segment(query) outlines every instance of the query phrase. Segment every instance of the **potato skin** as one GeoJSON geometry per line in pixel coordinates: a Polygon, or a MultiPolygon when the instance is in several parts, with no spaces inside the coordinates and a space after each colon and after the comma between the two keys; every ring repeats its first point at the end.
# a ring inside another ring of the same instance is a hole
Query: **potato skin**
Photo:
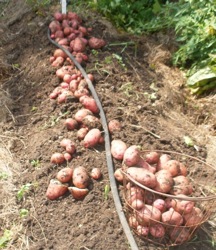
{"type": "Polygon", "coordinates": [[[117,140],[112,140],[111,145],[111,153],[114,158],[118,160],[122,160],[124,156],[125,150],[126,152],[127,147],[126,143],[125,143],[121,140],[117,139],[119,140],[115,139],[117,140]]]}
{"type": "Polygon", "coordinates": [[[180,194],[189,195],[193,192],[193,188],[188,178],[182,175],[178,175],[180,176],[177,176],[173,178],[174,182],[174,184],[171,190],[170,191],[171,194],[176,195],[180,194]]]}
{"type": "Polygon", "coordinates": [[[154,190],[162,193],[168,193],[172,188],[174,181],[173,183],[173,179],[171,173],[167,170],[158,170],[160,171],[156,172],[155,177],[156,175],[156,184],[154,188],[154,190]]]}
{"type": "Polygon", "coordinates": [[[54,200],[60,197],[61,196],[62,196],[66,193],[68,189],[68,185],[66,184],[62,184],[59,180],[53,179],[51,179],[46,192],[46,197],[51,200],[54,200]]]}
{"type": "Polygon", "coordinates": [[[126,173],[132,177],[133,179],[137,181],[141,184],[146,186],[150,188],[154,188],[156,185],[156,178],[154,174],[147,170],[143,168],[135,167],[129,167],[126,171],[126,173]]]}
{"type": "Polygon", "coordinates": [[[75,187],[76,186],[78,188],[82,189],[83,187],[83,189],[88,187],[90,181],[90,177],[87,171],[84,167],[80,166],[74,169],[73,176],[72,180],[75,187]]]}

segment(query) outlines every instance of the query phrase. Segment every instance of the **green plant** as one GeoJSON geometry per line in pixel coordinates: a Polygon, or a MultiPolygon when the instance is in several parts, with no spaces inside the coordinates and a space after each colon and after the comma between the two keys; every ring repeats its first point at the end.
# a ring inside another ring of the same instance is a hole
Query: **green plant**
{"type": "Polygon", "coordinates": [[[109,185],[105,185],[104,190],[104,197],[107,201],[108,197],[110,190],[110,186],[109,185]]]}
{"type": "Polygon", "coordinates": [[[30,162],[33,167],[38,168],[40,166],[40,162],[37,158],[37,160],[31,160],[31,162],[30,162]]]}
{"type": "Polygon", "coordinates": [[[2,249],[6,247],[8,242],[11,240],[12,236],[12,232],[9,230],[5,229],[3,234],[4,235],[0,237],[0,249],[2,249]]]}
{"type": "Polygon", "coordinates": [[[36,14],[40,15],[44,15],[44,12],[47,7],[51,5],[52,2],[53,4],[53,1],[51,0],[26,0],[27,4],[29,4],[31,6],[32,10],[36,12],[36,14]]]}
{"type": "Polygon", "coordinates": [[[20,201],[24,198],[25,194],[29,192],[30,188],[32,185],[31,183],[27,183],[23,185],[22,185],[20,189],[19,189],[17,193],[17,197],[18,201],[20,201]]]}
{"type": "Polygon", "coordinates": [[[21,218],[25,217],[29,214],[29,210],[23,208],[19,210],[19,214],[21,218]]]}
{"type": "Polygon", "coordinates": [[[0,180],[7,180],[9,176],[8,173],[4,172],[0,172],[0,180]]]}

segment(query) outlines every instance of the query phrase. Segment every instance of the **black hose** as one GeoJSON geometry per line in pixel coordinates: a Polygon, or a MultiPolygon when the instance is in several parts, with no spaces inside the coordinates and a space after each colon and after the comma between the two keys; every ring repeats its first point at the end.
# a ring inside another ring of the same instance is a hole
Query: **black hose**
{"type": "Polygon", "coordinates": [[[69,51],[51,39],[50,35],[50,31],[48,28],[48,38],[51,43],[57,47],[63,50],[67,55],[74,63],[81,73],[86,81],[88,85],[88,87],[92,95],[95,100],[100,112],[100,116],[104,132],[105,147],[107,164],[111,190],[113,197],[116,209],[117,212],[124,231],[132,250],[139,250],[135,240],[131,231],[124,213],[123,209],[119,195],[117,186],[116,181],[114,175],[114,167],[112,158],[111,154],[110,141],[109,131],[108,128],[105,114],[102,106],[94,87],[92,83],[87,74],[83,68],[69,51]]]}

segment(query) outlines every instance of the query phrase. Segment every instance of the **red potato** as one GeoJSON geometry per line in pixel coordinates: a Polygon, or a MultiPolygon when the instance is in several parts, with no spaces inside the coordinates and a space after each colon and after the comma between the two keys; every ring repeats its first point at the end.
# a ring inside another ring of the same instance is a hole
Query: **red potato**
{"type": "Polygon", "coordinates": [[[62,169],[57,173],[56,178],[58,180],[62,183],[64,183],[72,181],[73,171],[73,169],[68,167],[66,167],[62,169]]]}
{"type": "Polygon", "coordinates": [[[84,198],[89,192],[90,191],[86,188],[84,188],[80,189],[82,188],[72,187],[68,187],[69,192],[72,194],[73,198],[77,200],[81,200],[84,199],[84,198]]]}
{"type": "Polygon", "coordinates": [[[60,12],[55,12],[53,16],[54,16],[55,20],[59,21],[60,23],[63,19],[63,14],[60,12]]]}
{"type": "Polygon", "coordinates": [[[62,196],[66,193],[68,189],[68,185],[67,184],[63,184],[58,180],[54,179],[51,179],[46,192],[46,197],[51,200],[54,200],[62,196]]]}
{"type": "Polygon", "coordinates": [[[182,163],[180,161],[179,165],[180,169],[180,175],[187,176],[188,172],[186,166],[182,163]]]}
{"type": "Polygon", "coordinates": [[[145,190],[144,200],[145,204],[152,205],[153,205],[153,202],[159,197],[157,195],[152,192],[145,190]]]}
{"type": "Polygon", "coordinates": [[[74,12],[68,11],[67,16],[68,20],[75,20],[79,23],[82,23],[82,19],[78,16],[78,14],[74,12]]]}
{"type": "Polygon", "coordinates": [[[128,222],[130,227],[135,229],[136,227],[137,229],[138,224],[139,226],[137,219],[136,221],[136,217],[131,215],[128,219],[128,222]]]}
{"type": "Polygon", "coordinates": [[[68,36],[74,31],[73,28],[72,28],[68,26],[66,27],[64,27],[63,31],[65,36],[68,36]]]}
{"type": "Polygon", "coordinates": [[[174,181],[173,180],[171,173],[167,170],[159,170],[159,171],[155,173],[156,179],[156,184],[154,188],[155,191],[163,193],[168,193],[172,189],[174,181]]]}
{"type": "Polygon", "coordinates": [[[73,51],[78,52],[84,52],[86,48],[86,44],[85,43],[81,38],[77,37],[75,39],[70,42],[70,47],[71,47],[73,51]]]}
{"type": "Polygon", "coordinates": [[[204,218],[202,211],[197,207],[193,207],[192,211],[189,213],[183,215],[184,221],[185,222],[185,226],[190,226],[190,227],[198,225],[203,222],[204,222],[206,218],[204,218]]]}
{"type": "Polygon", "coordinates": [[[178,175],[180,176],[177,176],[173,178],[174,182],[174,184],[171,190],[170,189],[170,194],[176,195],[180,194],[189,195],[193,192],[193,188],[188,178],[182,175],[178,175]]]}
{"type": "Polygon", "coordinates": [[[83,34],[85,37],[88,33],[87,28],[83,26],[80,25],[78,29],[79,31],[83,33],[83,34]]]}
{"type": "Polygon", "coordinates": [[[90,148],[96,146],[98,144],[101,137],[101,131],[99,129],[95,128],[91,129],[87,132],[87,133],[83,140],[83,146],[86,148],[90,148]]]}
{"type": "Polygon", "coordinates": [[[111,143],[111,154],[113,157],[114,158],[118,160],[122,160],[124,156],[125,150],[126,152],[127,147],[126,142],[125,144],[122,140],[116,139],[117,140],[112,140],[111,143]]]}
{"type": "Polygon", "coordinates": [[[65,103],[68,101],[69,97],[73,97],[73,93],[71,91],[67,90],[63,90],[61,94],[59,94],[57,98],[57,102],[60,104],[65,103]]]}
{"type": "Polygon", "coordinates": [[[85,116],[89,115],[93,115],[93,114],[89,109],[83,108],[79,110],[75,113],[74,117],[75,119],[78,123],[81,123],[85,116]]]}
{"type": "Polygon", "coordinates": [[[192,201],[182,200],[178,199],[179,196],[180,197],[184,197],[182,198],[186,197],[187,198],[188,196],[182,194],[180,195],[176,195],[177,198],[175,199],[172,199],[171,201],[171,205],[174,209],[176,211],[180,213],[181,214],[187,214],[191,212],[192,212],[194,206],[194,202],[192,201]]]}
{"type": "Polygon", "coordinates": [[[135,180],[141,184],[145,186],[150,188],[154,188],[156,185],[157,181],[155,175],[149,171],[143,168],[135,167],[129,167],[126,171],[126,173],[130,176],[135,180]]]}
{"type": "Polygon", "coordinates": [[[162,214],[162,219],[161,217],[162,222],[168,225],[179,226],[183,224],[183,218],[181,214],[177,212],[172,208],[169,209],[169,210],[163,213],[162,214]]]}
{"type": "Polygon", "coordinates": [[[69,84],[70,84],[71,80],[72,80],[72,76],[69,74],[65,74],[63,78],[63,82],[65,82],[69,84]]]}
{"type": "Polygon", "coordinates": [[[52,162],[50,163],[58,164],[62,164],[65,160],[64,155],[61,153],[55,152],[57,153],[53,153],[50,160],[52,162]]]}
{"type": "Polygon", "coordinates": [[[144,226],[148,225],[146,226],[152,225],[156,223],[161,220],[161,211],[156,208],[150,205],[145,205],[143,208],[137,211],[136,210],[137,218],[137,219],[140,225],[144,226]]]}
{"type": "Polygon", "coordinates": [[[61,30],[61,26],[59,21],[55,20],[54,20],[49,24],[49,28],[51,32],[51,34],[54,34],[56,31],[61,30]]]}
{"type": "Polygon", "coordinates": [[[157,224],[152,225],[149,227],[149,231],[152,236],[156,238],[162,238],[164,237],[166,232],[165,227],[161,224],[157,223],[157,224]]]}
{"type": "Polygon", "coordinates": [[[171,156],[167,154],[162,154],[159,159],[157,165],[157,171],[158,171],[162,169],[163,169],[164,165],[170,160],[171,160],[171,156]]]}
{"type": "Polygon", "coordinates": [[[65,148],[66,152],[71,154],[71,155],[75,153],[76,151],[76,147],[74,143],[74,142],[71,141],[71,142],[67,144],[65,148]]]}
{"type": "Polygon", "coordinates": [[[129,146],[126,150],[124,154],[123,161],[123,163],[129,167],[134,166],[136,166],[140,160],[140,152],[137,146],[135,145],[131,145],[133,146],[129,146]]]}
{"type": "Polygon", "coordinates": [[[54,61],[53,61],[51,65],[54,67],[59,67],[63,65],[64,64],[65,58],[60,56],[59,56],[57,57],[56,57],[54,61]]]}
{"type": "Polygon", "coordinates": [[[54,52],[53,56],[56,58],[59,57],[63,57],[65,60],[67,57],[66,53],[62,50],[60,49],[56,49],[54,52]]]}
{"type": "Polygon", "coordinates": [[[180,168],[179,161],[175,160],[168,160],[170,161],[165,162],[167,163],[161,168],[167,170],[171,173],[172,177],[174,177],[180,174],[181,173],[180,168]]]}
{"type": "Polygon", "coordinates": [[[129,187],[126,193],[126,199],[129,204],[133,204],[131,203],[135,200],[139,200],[143,201],[144,199],[145,191],[139,187],[137,186],[131,186],[133,187],[129,187]]]}
{"type": "Polygon", "coordinates": [[[94,180],[98,180],[102,177],[102,173],[100,168],[93,168],[90,174],[90,175],[94,180]]]}
{"type": "Polygon", "coordinates": [[[88,109],[93,113],[98,113],[99,111],[99,109],[95,100],[95,99],[89,96],[84,96],[80,97],[79,101],[81,102],[84,107],[84,108],[88,109]]]}
{"type": "Polygon", "coordinates": [[[90,182],[90,177],[85,167],[80,166],[75,168],[74,168],[72,180],[75,187],[76,186],[78,188],[83,189],[87,188],[90,182]]]}
{"type": "Polygon", "coordinates": [[[60,45],[64,45],[69,47],[69,42],[67,38],[63,38],[59,40],[58,43],[60,45]]]}
{"type": "Polygon", "coordinates": [[[115,178],[118,182],[123,183],[123,178],[124,178],[123,174],[121,170],[121,168],[119,168],[115,170],[114,175],[115,178]]]}
{"type": "Polygon", "coordinates": [[[92,115],[88,115],[84,117],[82,121],[83,124],[90,129],[95,128],[101,129],[102,127],[102,125],[100,121],[96,116],[92,115]]]}
{"type": "Polygon", "coordinates": [[[70,65],[66,65],[68,66],[62,66],[61,68],[57,69],[56,74],[60,79],[63,79],[66,74],[70,74],[74,73],[74,66],[70,65]]]}
{"type": "Polygon", "coordinates": [[[172,242],[176,244],[180,244],[186,242],[190,239],[191,235],[192,235],[189,229],[188,228],[180,227],[175,227],[172,231],[171,230],[169,234],[171,241],[172,239],[172,242]]]}
{"type": "Polygon", "coordinates": [[[70,27],[69,22],[69,20],[65,19],[63,20],[62,21],[61,26],[64,30],[65,27],[70,27]]]}
{"type": "Polygon", "coordinates": [[[60,85],[61,88],[64,89],[69,89],[69,84],[65,82],[61,82],[60,85]]]}
{"type": "Polygon", "coordinates": [[[67,138],[63,138],[60,142],[60,146],[66,148],[67,145],[73,142],[72,141],[72,140],[67,138]]]}
{"type": "Polygon", "coordinates": [[[59,38],[64,38],[64,34],[62,30],[57,30],[54,35],[56,41],[58,42],[59,38]],[[58,39],[58,40],[57,41],[57,39],[58,39]]]}
{"type": "Polygon", "coordinates": [[[80,98],[86,96],[90,95],[89,94],[89,90],[86,88],[80,88],[74,91],[74,95],[76,98],[80,98]]]}
{"type": "Polygon", "coordinates": [[[153,206],[159,209],[162,213],[166,211],[166,204],[164,200],[162,199],[157,199],[153,202],[152,206],[153,206]]]}
{"type": "Polygon", "coordinates": [[[121,131],[122,127],[120,122],[118,120],[114,119],[112,120],[110,120],[108,124],[108,129],[111,134],[115,133],[116,132],[121,131]]]}
{"type": "Polygon", "coordinates": [[[103,39],[95,38],[97,37],[92,37],[88,40],[88,44],[91,49],[100,49],[106,45],[106,43],[103,39]]]}
{"type": "Polygon", "coordinates": [[[87,74],[88,77],[91,82],[95,81],[94,80],[94,78],[93,74],[87,74]]]}
{"type": "Polygon", "coordinates": [[[66,152],[63,154],[66,161],[69,161],[73,158],[71,154],[66,152]]]}
{"type": "Polygon", "coordinates": [[[138,235],[143,236],[148,236],[149,232],[149,227],[147,226],[142,226],[138,224],[137,228],[136,229],[138,235]]]}
{"type": "Polygon", "coordinates": [[[77,137],[79,140],[83,140],[88,132],[90,130],[87,128],[80,128],[77,132],[77,137]]]}
{"type": "Polygon", "coordinates": [[[75,78],[74,80],[71,80],[69,84],[69,89],[73,92],[74,92],[78,89],[79,81],[78,82],[75,78]]]}
{"type": "Polygon", "coordinates": [[[150,164],[146,162],[143,158],[140,157],[140,159],[138,163],[137,162],[137,166],[141,167],[142,168],[146,169],[153,173],[157,172],[156,171],[156,167],[151,166],[150,164]]]}
{"type": "Polygon", "coordinates": [[[69,130],[74,130],[78,128],[78,123],[75,119],[71,118],[67,118],[64,122],[64,126],[69,130]]]}
{"type": "Polygon", "coordinates": [[[145,205],[143,201],[144,200],[137,199],[133,200],[133,202],[131,203],[131,207],[137,210],[138,210],[142,209],[145,205]]]}
{"type": "Polygon", "coordinates": [[[152,164],[157,164],[159,160],[160,156],[161,155],[157,152],[155,151],[152,151],[148,152],[145,156],[145,158],[144,158],[147,163],[152,164]]]}

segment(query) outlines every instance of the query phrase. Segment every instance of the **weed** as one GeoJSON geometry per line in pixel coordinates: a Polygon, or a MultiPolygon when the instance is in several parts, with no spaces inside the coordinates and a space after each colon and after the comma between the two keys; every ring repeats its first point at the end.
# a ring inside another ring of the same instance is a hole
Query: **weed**
{"type": "Polygon", "coordinates": [[[40,166],[40,162],[37,158],[37,160],[31,160],[31,162],[30,162],[33,167],[38,168],[40,166]]]}
{"type": "Polygon", "coordinates": [[[105,185],[104,192],[104,197],[107,201],[108,197],[110,190],[110,186],[109,185],[105,185]]]}
{"type": "Polygon", "coordinates": [[[18,201],[20,201],[24,199],[25,195],[29,192],[30,188],[32,185],[31,183],[27,183],[23,185],[22,185],[20,189],[19,189],[17,193],[17,197],[18,201]]]}
{"type": "Polygon", "coordinates": [[[0,180],[7,180],[9,176],[8,173],[4,172],[0,172],[0,180]]]}
{"type": "Polygon", "coordinates": [[[4,230],[3,236],[0,237],[0,249],[2,249],[6,247],[8,242],[11,240],[12,236],[12,232],[11,231],[6,229],[7,230],[4,230]]]}
{"type": "Polygon", "coordinates": [[[29,210],[22,208],[21,210],[20,208],[19,214],[21,218],[25,217],[29,214],[29,210]]]}

